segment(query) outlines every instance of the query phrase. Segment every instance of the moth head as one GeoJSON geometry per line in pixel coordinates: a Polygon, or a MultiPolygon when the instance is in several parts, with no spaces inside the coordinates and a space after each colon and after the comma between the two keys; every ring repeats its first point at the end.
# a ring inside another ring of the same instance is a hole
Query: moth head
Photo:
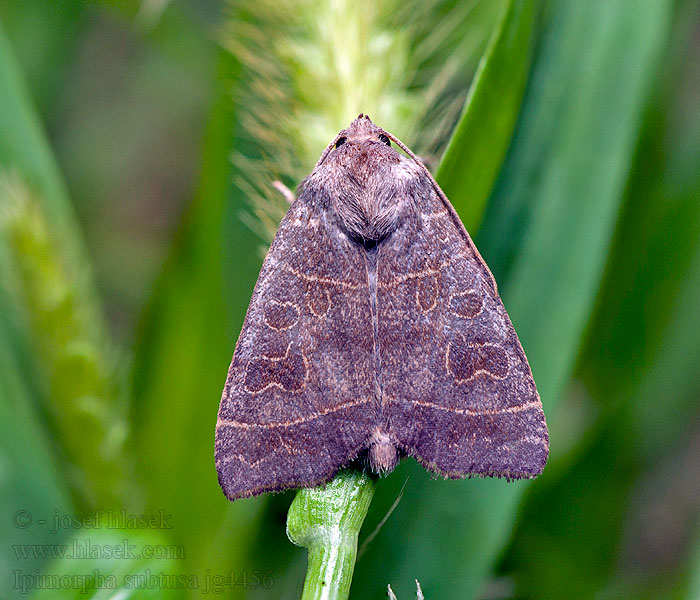
{"type": "Polygon", "coordinates": [[[374,124],[368,116],[361,114],[346,129],[341,130],[322,155],[316,166],[320,167],[324,162],[328,166],[342,166],[351,170],[370,171],[382,164],[399,162],[401,158],[399,154],[392,146],[393,137],[384,130],[374,124]]]}
{"type": "Polygon", "coordinates": [[[337,137],[335,147],[337,148],[348,141],[356,143],[367,142],[379,142],[391,148],[391,142],[389,137],[384,130],[376,126],[367,115],[360,114],[350,125],[348,128],[340,132],[337,137]]]}

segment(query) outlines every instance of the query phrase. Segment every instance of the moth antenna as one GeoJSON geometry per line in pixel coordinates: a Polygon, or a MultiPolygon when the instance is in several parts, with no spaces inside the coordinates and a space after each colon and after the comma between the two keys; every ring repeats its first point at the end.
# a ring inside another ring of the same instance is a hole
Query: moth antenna
{"type": "Polygon", "coordinates": [[[409,156],[413,161],[423,169],[428,176],[439,195],[445,201],[447,201],[447,197],[441,189],[432,175],[425,165],[404,143],[391,133],[384,131],[384,134],[409,156]]]}
{"type": "Polygon", "coordinates": [[[324,162],[328,155],[333,149],[340,138],[345,136],[345,130],[340,132],[326,148],[322,154],[320,158],[316,164],[315,168],[317,168],[324,162]]]}

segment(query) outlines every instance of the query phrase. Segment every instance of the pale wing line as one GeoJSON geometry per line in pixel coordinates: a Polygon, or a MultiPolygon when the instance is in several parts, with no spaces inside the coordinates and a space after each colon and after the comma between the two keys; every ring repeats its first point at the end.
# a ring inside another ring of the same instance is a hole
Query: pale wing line
{"type": "Polygon", "coordinates": [[[542,407],[540,401],[534,401],[517,406],[508,407],[501,409],[493,409],[475,410],[464,408],[451,408],[428,402],[424,402],[417,400],[408,400],[411,404],[427,408],[431,408],[457,414],[471,416],[483,416],[503,414],[513,414],[536,408],[542,407]]]}
{"type": "MultiPolygon", "coordinates": [[[[248,393],[252,395],[257,395],[274,386],[289,393],[299,393],[304,390],[309,379],[309,361],[303,351],[300,351],[305,368],[305,372],[303,386],[298,390],[289,390],[280,383],[275,381],[269,383],[259,390],[253,391],[246,387],[245,382],[243,384],[243,389],[248,393]]],[[[271,362],[278,362],[287,360],[291,348],[292,342],[290,342],[283,356],[270,356],[266,355],[256,356],[250,359],[247,366],[257,359],[262,358],[271,362]]]]}
{"type": "Polygon", "coordinates": [[[323,410],[313,415],[307,417],[303,417],[287,422],[266,423],[264,424],[250,423],[221,419],[217,420],[217,427],[222,426],[229,426],[244,429],[272,429],[284,427],[289,427],[313,420],[344,409],[363,405],[368,403],[371,399],[362,399],[347,402],[343,404],[331,407],[323,410]]]}
{"type": "Polygon", "coordinates": [[[287,265],[283,265],[283,268],[289,272],[305,280],[323,284],[333,285],[350,289],[358,289],[364,286],[326,277],[320,277],[313,275],[304,273],[287,265]]]}
{"type": "Polygon", "coordinates": [[[506,379],[507,375],[503,376],[503,377],[495,375],[492,372],[485,369],[477,369],[471,377],[464,379],[460,379],[453,375],[458,386],[465,383],[473,381],[478,375],[485,375],[495,380],[501,380],[506,379]]]}
{"type": "Polygon", "coordinates": [[[301,311],[298,305],[294,303],[289,301],[285,301],[281,302],[276,300],[273,298],[268,301],[264,308],[265,309],[273,303],[279,306],[283,306],[292,307],[296,313],[296,317],[291,324],[280,327],[276,327],[269,322],[264,309],[263,311],[263,320],[267,326],[276,331],[280,332],[291,328],[295,326],[299,319],[301,311]]]}
{"type": "Polygon", "coordinates": [[[410,280],[439,274],[442,270],[460,258],[464,258],[466,255],[461,253],[454,255],[439,265],[435,268],[430,268],[417,272],[406,273],[385,282],[377,281],[378,288],[382,288],[382,289],[395,287],[410,280]]]}
{"type": "MultiPolygon", "coordinates": [[[[515,443],[526,443],[542,445],[548,445],[543,438],[537,436],[527,435],[517,439],[504,442],[494,446],[497,449],[511,446],[515,443]]],[[[481,436],[477,439],[488,444],[493,444],[494,442],[493,438],[486,436],[481,436]]]]}
{"type": "Polygon", "coordinates": [[[482,374],[489,376],[493,379],[500,380],[507,378],[510,371],[511,363],[510,357],[502,344],[490,342],[485,342],[480,344],[469,342],[466,344],[467,348],[479,348],[489,346],[503,349],[506,353],[506,357],[508,361],[508,372],[503,376],[499,376],[483,368],[475,370],[471,376],[465,379],[459,379],[450,367],[449,354],[452,346],[452,342],[448,342],[447,349],[445,353],[445,370],[452,375],[456,381],[457,385],[461,385],[467,382],[473,381],[477,375],[482,374]]]}

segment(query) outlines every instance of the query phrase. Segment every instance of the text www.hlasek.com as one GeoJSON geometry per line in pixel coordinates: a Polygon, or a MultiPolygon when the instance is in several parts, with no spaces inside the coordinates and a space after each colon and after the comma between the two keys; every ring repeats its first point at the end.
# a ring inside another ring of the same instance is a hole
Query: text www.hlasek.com
{"type": "Polygon", "coordinates": [[[17,559],[121,559],[129,560],[136,559],[185,559],[185,547],[177,544],[168,545],[158,544],[153,545],[149,544],[138,545],[131,543],[126,539],[116,544],[95,544],[89,539],[79,541],[74,539],[70,544],[23,544],[13,545],[13,550],[17,559]]]}

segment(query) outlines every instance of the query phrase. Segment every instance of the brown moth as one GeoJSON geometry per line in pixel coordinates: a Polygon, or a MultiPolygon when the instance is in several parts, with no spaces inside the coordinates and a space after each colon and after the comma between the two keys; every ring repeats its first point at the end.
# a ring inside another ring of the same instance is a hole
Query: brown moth
{"type": "Polygon", "coordinates": [[[273,241],[259,275],[228,374],[221,401],[216,430],[215,456],[220,486],[230,500],[266,492],[322,484],[352,460],[363,456],[374,473],[390,472],[402,456],[412,456],[431,472],[447,477],[494,476],[515,479],[540,475],[548,458],[549,439],[541,402],[523,349],[498,294],[495,281],[452,206],[427,169],[399,140],[361,115],[326,148],[312,173],[304,180],[273,241]],[[405,157],[391,147],[392,141],[409,156],[405,157]]]}

